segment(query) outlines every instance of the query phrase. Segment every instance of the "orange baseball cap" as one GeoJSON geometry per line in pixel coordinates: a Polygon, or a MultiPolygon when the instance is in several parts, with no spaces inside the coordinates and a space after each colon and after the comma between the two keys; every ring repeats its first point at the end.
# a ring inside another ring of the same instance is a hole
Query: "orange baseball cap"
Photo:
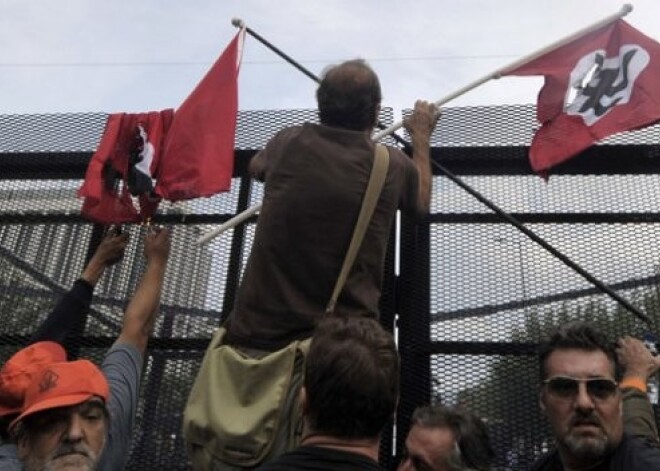
{"type": "Polygon", "coordinates": [[[22,412],[10,425],[10,429],[25,417],[41,411],[80,404],[95,396],[100,397],[107,403],[109,395],[109,388],[108,383],[103,373],[95,364],[88,360],[77,360],[77,361],[53,363],[45,367],[34,376],[25,393],[24,408],[22,412]]]}
{"type": "Polygon", "coordinates": [[[23,407],[25,392],[33,377],[44,367],[52,363],[66,361],[66,352],[60,344],[50,341],[42,341],[30,345],[18,351],[5,363],[0,371],[0,417],[20,413],[23,407]]]}

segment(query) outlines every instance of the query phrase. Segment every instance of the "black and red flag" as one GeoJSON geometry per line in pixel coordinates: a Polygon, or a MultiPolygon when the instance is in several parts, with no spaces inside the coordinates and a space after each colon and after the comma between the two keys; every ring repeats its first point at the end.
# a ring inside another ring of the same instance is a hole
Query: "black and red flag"
{"type": "Polygon", "coordinates": [[[230,188],[233,170],[236,121],[238,106],[238,74],[245,31],[244,27],[235,37],[206,75],[175,113],[171,108],[163,111],[136,114],[118,113],[109,116],[98,148],[91,160],[78,195],[85,198],[81,212],[87,219],[104,224],[116,224],[145,221],[153,216],[161,198],[175,201],[212,195],[230,188]],[[137,198],[137,208],[132,198],[137,198]]]}
{"type": "Polygon", "coordinates": [[[545,75],[545,83],[538,96],[537,118],[541,126],[534,136],[530,149],[530,162],[534,171],[546,175],[550,168],[569,159],[599,140],[618,132],[637,129],[660,121],[660,44],[620,19],[513,69],[505,71],[502,75],[545,75]]]}
{"type": "Polygon", "coordinates": [[[155,213],[159,199],[153,192],[153,180],[162,152],[163,142],[172,122],[174,114],[172,108],[164,111],[135,114],[120,113],[112,114],[108,117],[101,141],[88,166],[83,184],[78,192],[78,196],[85,198],[81,212],[87,219],[104,224],[118,224],[144,221],[155,213]],[[138,197],[139,208],[135,207],[131,196],[138,197]]]}

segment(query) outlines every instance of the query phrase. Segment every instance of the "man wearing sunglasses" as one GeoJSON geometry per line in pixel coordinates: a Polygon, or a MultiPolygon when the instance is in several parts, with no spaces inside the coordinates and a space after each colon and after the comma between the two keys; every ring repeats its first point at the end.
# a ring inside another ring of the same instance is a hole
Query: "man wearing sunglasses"
{"type": "Polygon", "coordinates": [[[533,471],[575,471],[579,470],[600,471],[647,471],[660,469],[660,449],[654,441],[632,436],[624,432],[622,394],[619,387],[620,371],[616,351],[606,337],[588,324],[576,323],[561,327],[540,350],[540,371],[541,375],[540,404],[552,428],[557,449],[541,458],[532,467],[533,471]]]}

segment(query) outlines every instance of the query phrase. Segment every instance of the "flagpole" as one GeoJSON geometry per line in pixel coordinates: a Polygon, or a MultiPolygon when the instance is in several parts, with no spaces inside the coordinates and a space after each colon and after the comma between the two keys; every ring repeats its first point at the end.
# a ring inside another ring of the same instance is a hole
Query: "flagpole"
{"type": "MultiPolygon", "coordinates": [[[[633,7],[629,4],[624,4],[619,12],[602,19],[590,25],[528,55],[494,71],[481,78],[476,80],[435,102],[435,105],[439,107],[452,100],[493,79],[497,79],[508,72],[536,59],[541,56],[553,50],[561,47],[589,33],[597,30],[625,16],[632,11],[633,7]]],[[[399,129],[403,126],[403,120],[374,135],[374,140],[376,141],[399,129]]]]}
{"type": "Polygon", "coordinates": [[[569,43],[574,41],[579,38],[592,32],[600,29],[615,21],[624,17],[633,10],[632,4],[624,4],[620,11],[575,32],[533,53],[499,69],[494,78],[499,78],[500,75],[504,75],[509,71],[517,68],[569,43]]]}
{"type": "MultiPolygon", "coordinates": [[[[464,182],[457,176],[436,161],[431,162],[454,182],[526,235],[603,292],[619,303],[642,321],[651,327],[651,321],[647,316],[614,291],[537,235],[512,216],[504,211],[464,182]]],[[[625,4],[618,13],[609,16],[527,56],[499,69],[484,77],[471,83],[435,102],[436,106],[440,107],[444,104],[494,78],[498,78],[508,70],[512,70],[576,39],[595,30],[599,29],[616,20],[628,14],[632,9],[631,4],[625,4]]],[[[230,219],[214,230],[198,239],[197,244],[205,244],[226,230],[244,221],[260,211],[262,205],[255,205],[230,219]]],[[[282,57],[307,76],[319,83],[320,79],[253,31],[240,19],[233,19],[232,24],[243,29],[282,57]]],[[[404,126],[402,121],[393,125],[375,134],[372,139],[376,142],[404,126]]],[[[404,145],[409,146],[408,142],[404,141],[404,145]]]]}
{"type": "Polygon", "coordinates": [[[245,22],[241,19],[237,18],[232,18],[232,25],[238,28],[245,28],[246,32],[265,45],[270,49],[308,77],[317,82],[319,82],[319,78],[301,65],[281,50],[266,40],[252,29],[246,26],[245,22]]]}
{"type": "Polygon", "coordinates": [[[211,240],[219,235],[223,232],[239,224],[248,219],[255,214],[260,210],[262,205],[260,204],[249,208],[228,220],[224,223],[214,230],[202,236],[197,240],[197,244],[202,245],[207,243],[211,240]]]}
{"type": "MultiPolygon", "coordinates": [[[[318,83],[321,82],[320,78],[274,45],[246,25],[242,19],[234,18],[232,21],[232,25],[238,28],[245,28],[246,32],[270,49],[308,77],[318,83]]],[[[393,131],[386,134],[392,134],[392,138],[396,140],[400,144],[409,149],[410,144],[404,139],[398,135],[393,133],[393,131]]],[[[379,121],[376,126],[380,129],[384,129],[388,128],[379,121]]]]}

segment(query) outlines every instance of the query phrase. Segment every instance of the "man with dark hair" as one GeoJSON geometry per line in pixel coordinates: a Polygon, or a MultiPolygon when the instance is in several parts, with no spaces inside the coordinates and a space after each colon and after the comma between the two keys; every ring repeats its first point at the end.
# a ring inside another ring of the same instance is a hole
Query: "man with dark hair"
{"type": "Polygon", "coordinates": [[[660,450],[654,442],[629,435],[624,432],[622,394],[618,384],[621,374],[614,345],[602,334],[590,325],[583,323],[576,323],[561,327],[540,350],[540,372],[541,376],[540,405],[550,423],[556,443],[556,450],[541,458],[531,467],[535,471],[589,470],[598,471],[645,471],[660,469],[660,450]]]}
{"type": "Polygon", "coordinates": [[[399,384],[399,358],[393,338],[375,320],[362,317],[329,316],[320,322],[312,338],[305,368],[304,384],[301,393],[304,429],[301,445],[258,469],[265,471],[294,470],[335,470],[342,469],[379,470],[378,456],[381,433],[393,417],[398,402],[399,384]]]}
{"type": "MultiPolygon", "coordinates": [[[[329,302],[351,240],[373,166],[376,147],[371,137],[380,112],[381,90],[377,74],[362,60],[351,60],[326,70],[317,91],[320,124],[307,123],[282,129],[250,160],[249,171],[254,178],[264,182],[264,196],[252,247],[232,311],[210,345],[236,351],[235,356],[246,357],[245,374],[237,374],[235,380],[244,382],[247,375],[259,376],[263,370],[259,368],[272,353],[285,351],[299,341],[306,342],[329,302]]],[[[430,139],[439,115],[436,105],[417,100],[413,113],[403,122],[412,140],[412,159],[397,148],[387,147],[389,165],[382,190],[355,260],[336,303],[336,311],[351,316],[378,318],[384,261],[393,222],[398,209],[410,217],[428,214],[431,191],[430,139]]],[[[225,427],[210,425],[208,418],[227,394],[219,391],[214,404],[204,398],[201,376],[193,387],[184,418],[184,432],[194,469],[243,469],[266,461],[297,445],[299,415],[296,402],[302,379],[302,361],[296,361],[291,376],[281,379],[286,385],[286,397],[272,442],[255,448],[253,456],[247,456],[245,442],[239,439],[248,432],[233,435],[241,448],[228,450],[230,440],[216,439],[225,427]],[[225,460],[217,457],[224,453],[230,455],[225,460]]],[[[248,400],[242,402],[249,414],[248,400]]],[[[263,366],[268,374],[271,367],[263,366]]]]}
{"type": "Polygon", "coordinates": [[[490,441],[486,426],[479,417],[467,410],[454,409],[441,405],[419,407],[413,412],[412,425],[405,443],[404,456],[397,471],[460,471],[465,470],[488,471],[495,456],[490,441]]]}

